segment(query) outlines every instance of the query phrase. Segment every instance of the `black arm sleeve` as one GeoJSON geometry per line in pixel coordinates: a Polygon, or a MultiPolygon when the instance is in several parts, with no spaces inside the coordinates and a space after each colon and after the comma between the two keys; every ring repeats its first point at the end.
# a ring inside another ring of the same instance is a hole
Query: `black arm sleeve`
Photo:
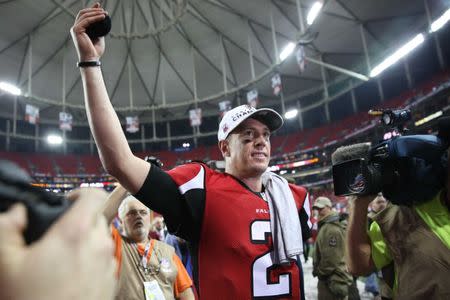
{"type": "Polygon", "coordinates": [[[165,172],[153,164],[145,181],[141,188],[134,196],[151,209],[163,215],[168,228],[170,232],[185,239],[190,240],[192,239],[192,235],[196,235],[200,228],[194,228],[198,221],[193,219],[193,215],[184,196],[180,193],[177,185],[171,177],[165,172]]]}
{"type": "Polygon", "coordinates": [[[302,233],[302,238],[304,242],[309,239],[312,235],[311,236],[311,231],[309,227],[308,222],[309,217],[305,209],[304,208],[300,208],[302,209],[299,212],[299,216],[302,233]]]}

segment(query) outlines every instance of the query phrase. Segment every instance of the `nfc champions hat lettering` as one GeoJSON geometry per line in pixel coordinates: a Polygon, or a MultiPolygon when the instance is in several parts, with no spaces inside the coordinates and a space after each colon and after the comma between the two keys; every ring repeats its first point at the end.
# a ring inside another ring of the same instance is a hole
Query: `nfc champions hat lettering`
{"type": "Polygon", "coordinates": [[[267,126],[271,132],[275,131],[280,128],[283,124],[283,119],[275,110],[267,108],[263,108],[257,109],[249,105],[241,105],[227,112],[222,119],[219,125],[218,134],[218,141],[225,140],[232,131],[248,118],[252,117],[253,118],[259,121],[267,126]]]}

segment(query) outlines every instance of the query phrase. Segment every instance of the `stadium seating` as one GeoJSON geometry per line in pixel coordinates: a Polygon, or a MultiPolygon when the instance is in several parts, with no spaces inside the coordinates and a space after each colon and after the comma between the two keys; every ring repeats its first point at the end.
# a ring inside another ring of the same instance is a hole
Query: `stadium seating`
{"type": "Polygon", "coordinates": [[[81,174],[80,165],[80,157],[76,155],[54,155],[53,158],[56,168],[57,171],[58,169],[57,175],[62,174],[66,174],[74,175],[81,174]]]}
{"type": "Polygon", "coordinates": [[[32,175],[51,176],[52,176],[56,175],[55,168],[55,163],[53,159],[52,160],[52,156],[43,154],[31,153],[33,154],[28,154],[26,155],[29,166],[29,168],[31,171],[32,175]]]}
{"type": "Polygon", "coordinates": [[[84,174],[94,174],[98,175],[102,174],[103,170],[101,163],[98,157],[99,156],[84,155],[79,157],[81,166],[80,169],[84,170],[84,174]]]}
{"type": "MultiPolygon", "coordinates": [[[[272,157],[286,157],[290,154],[320,149],[337,141],[342,140],[349,134],[367,125],[372,121],[366,112],[359,112],[337,122],[331,123],[318,128],[304,130],[288,135],[275,135],[272,139],[272,157]]],[[[97,155],[72,155],[0,152],[0,157],[14,162],[34,176],[86,175],[102,176],[106,174],[97,155]]],[[[192,160],[223,160],[222,156],[217,146],[201,147],[182,152],[163,151],[151,154],[162,160],[165,169],[169,169],[181,163],[192,160]]],[[[435,88],[448,80],[450,74],[446,72],[434,77],[424,84],[418,86],[413,90],[406,91],[399,96],[379,104],[376,109],[405,107],[411,100],[427,94],[435,88]]],[[[135,154],[143,159],[148,153],[135,154]]]]}
{"type": "Polygon", "coordinates": [[[26,158],[28,154],[24,153],[8,152],[0,152],[0,155],[1,159],[8,160],[13,162],[18,165],[18,166],[24,170],[29,173],[31,173],[31,170],[28,163],[26,158]]]}

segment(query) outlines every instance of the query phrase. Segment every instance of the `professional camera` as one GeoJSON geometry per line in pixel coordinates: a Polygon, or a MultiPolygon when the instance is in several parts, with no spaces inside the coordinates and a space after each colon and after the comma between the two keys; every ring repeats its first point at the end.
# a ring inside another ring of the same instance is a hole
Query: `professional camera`
{"type": "Polygon", "coordinates": [[[373,116],[380,116],[380,120],[382,124],[386,127],[390,127],[398,131],[398,133],[404,133],[405,129],[404,125],[411,120],[411,112],[407,109],[395,110],[387,109],[382,110],[370,110],[368,113],[373,116]]]}
{"type": "MultiPolygon", "coordinates": [[[[428,200],[444,187],[447,170],[447,150],[450,141],[449,137],[450,117],[439,119],[439,136],[429,135],[396,136],[371,147],[370,143],[362,143],[338,148],[332,155],[332,170],[335,194],[339,196],[356,195],[369,195],[382,192],[387,199],[396,204],[410,205],[428,200]]],[[[396,118],[402,118],[402,122],[406,120],[406,113],[397,110],[395,114],[390,114],[396,118]]],[[[396,125],[401,124],[392,120],[396,125]]]]}
{"type": "Polygon", "coordinates": [[[29,244],[39,238],[58,217],[64,213],[71,204],[69,200],[62,196],[57,195],[31,185],[31,179],[28,174],[13,163],[5,160],[0,160],[0,213],[8,210],[10,206],[16,203],[21,203],[25,205],[27,209],[28,224],[24,234],[25,241],[29,244]]]}

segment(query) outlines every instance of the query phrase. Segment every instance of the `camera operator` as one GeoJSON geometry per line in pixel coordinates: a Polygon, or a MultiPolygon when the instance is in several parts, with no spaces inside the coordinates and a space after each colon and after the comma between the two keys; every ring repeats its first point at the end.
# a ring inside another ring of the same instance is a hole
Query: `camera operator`
{"type": "Polygon", "coordinates": [[[446,187],[428,200],[420,203],[412,201],[413,205],[396,205],[389,203],[386,209],[374,216],[370,229],[367,232],[367,208],[376,195],[356,196],[352,202],[353,207],[349,222],[347,240],[347,264],[350,272],[356,275],[367,275],[375,270],[379,270],[393,262],[395,268],[394,299],[450,299],[450,286],[448,282],[450,271],[450,164],[447,159],[446,187]]]}
{"type": "Polygon", "coordinates": [[[85,189],[74,191],[70,196],[73,200],[77,200],[65,214],[53,224],[47,232],[38,240],[30,245],[25,244],[23,233],[28,224],[27,213],[24,204],[16,204],[10,207],[8,211],[0,214],[0,299],[47,299],[112,299],[114,294],[116,281],[114,276],[115,266],[113,255],[113,243],[109,233],[105,218],[101,214],[102,198],[106,200],[106,192],[95,189],[85,189]]]}

